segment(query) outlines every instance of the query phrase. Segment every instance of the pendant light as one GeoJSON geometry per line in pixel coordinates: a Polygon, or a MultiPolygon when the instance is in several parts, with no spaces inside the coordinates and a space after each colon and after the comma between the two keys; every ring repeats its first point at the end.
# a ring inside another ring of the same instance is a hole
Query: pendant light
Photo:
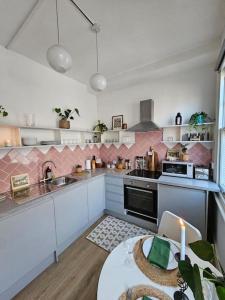
{"type": "Polygon", "coordinates": [[[107,81],[105,77],[100,73],[99,72],[99,61],[98,44],[98,34],[100,31],[100,25],[96,23],[94,23],[91,28],[94,33],[95,31],[96,37],[96,60],[97,72],[93,74],[90,78],[90,85],[94,90],[100,92],[98,91],[103,91],[107,86],[107,81]]]}
{"type": "Polygon", "coordinates": [[[72,59],[70,55],[60,43],[59,25],[58,8],[58,0],[56,0],[56,9],[57,29],[57,38],[58,44],[51,46],[47,51],[47,59],[50,66],[56,71],[60,73],[64,73],[68,71],[72,66],[72,59]]]}

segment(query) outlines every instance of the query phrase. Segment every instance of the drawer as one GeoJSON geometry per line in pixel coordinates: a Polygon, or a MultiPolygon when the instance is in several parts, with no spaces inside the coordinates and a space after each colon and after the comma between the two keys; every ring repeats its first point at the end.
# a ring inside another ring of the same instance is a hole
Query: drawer
{"type": "Polygon", "coordinates": [[[121,195],[123,195],[123,186],[119,186],[108,184],[106,184],[106,192],[115,193],[121,195]]]}
{"type": "Polygon", "coordinates": [[[120,214],[124,214],[124,205],[121,204],[116,202],[110,201],[106,201],[106,209],[111,210],[109,211],[115,212],[120,214]]]}
{"type": "Polygon", "coordinates": [[[119,178],[115,176],[106,176],[106,186],[107,184],[114,185],[118,186],[123,187],[123,179],[121,178],[119,178]]]}
{"type": "Polygon", "coordinates": [[[124,198],[123,195],[118,194],[116,193],[106,192],[106,201],[110,200],[116,202],[121,203],[123,206],[124,202],[124,198]]]}

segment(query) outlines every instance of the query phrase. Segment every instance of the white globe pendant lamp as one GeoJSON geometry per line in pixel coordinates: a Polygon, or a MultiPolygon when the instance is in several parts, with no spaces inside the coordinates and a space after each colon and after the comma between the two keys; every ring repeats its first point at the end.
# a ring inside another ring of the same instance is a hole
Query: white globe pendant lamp
{"type": "Polygon", "coordinates": [[[96,34],[96,55],[97,61],[96,59],[97,67],[97,72],[93,74],[90,78],[90,85],[92,88],[94,90],[98,92],[103,91],[107,86],[107,81],[105,77],[105,76],[100,73],[99,72],[99,65],[98,48],[98,37],[97,35],[99,31],[100,33],[100,28],[99,24],[95,23],[96,24],[93,24],[91,28],[96,34]]]}
{"type": "Polygon", "coordinates": [[[51,46],[47,51],[47,60],[50,66],[56,71],[60,73],[64,73],[68,71],[72,66],[72,60],[71,55],[67,52],[63,46],[59,44],[59,27],[58,8],[58,0],[56,0],[56,10],[57,26],[57,30],[58,44],[51,46]]]}

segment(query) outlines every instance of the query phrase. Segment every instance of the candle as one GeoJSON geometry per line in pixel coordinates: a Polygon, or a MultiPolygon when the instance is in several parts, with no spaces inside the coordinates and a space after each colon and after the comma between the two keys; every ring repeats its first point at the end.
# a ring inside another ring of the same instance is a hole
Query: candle
{"type": "Polygon", "coordinates": [[[181,231],[181,247],[180,256],[180,260],[185,260],[185,248],[186,244],[185,239],[185,233],[186,229],[184,223],[182,219],[180,219],[181,231]]]}
{"type": "Polygon", "coordinates": [[[7,147],[11,147],[11,142],[8,138],[5,142],[5,146],[7,147]]]}

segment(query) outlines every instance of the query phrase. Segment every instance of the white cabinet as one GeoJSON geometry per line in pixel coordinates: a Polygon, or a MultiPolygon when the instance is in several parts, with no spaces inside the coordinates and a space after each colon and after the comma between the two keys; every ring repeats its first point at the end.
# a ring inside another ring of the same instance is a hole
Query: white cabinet
{"type": "Polygon", "coordinates": [[[41,264],[44,260],[52,254],[53,255],[56,248],[54,215],[54,210],[52,198],[45,198],[41,204],[36,205],[14,214],[0,220],[0,264],[1,268],[0,277],[0,299],[7,299],[1,295],[23,277],[34,269],[37,265],[41,264]]]}
{"type": "Polygon", "coordinates": [[[92,181],[88,182],[88,201],[89,217],[89,221],[90,223],[94,223],[99,217],[103,215],[105,207],[105,176],[100,176],[102,177],[94,178],[92,181]]]}
{"type": "Polygon", "coordinates": [[[66,188],[59,192],[54,194],[55,216],[56,226],[57,244],[58,252],[60,252],[66,248],[71,242],[77,238],[88,225],[88,212],[87,189],[87,184],[84,183],[77,186],[73,186],[66,188]]]}
{"type": "Polygon", "coordinates": [[[201,231],[203,239],[205,239],[207,234],[207,194],[205,191],[194,189],[180,187],[160,184],[158,186],[158,216],[160,220],[164,211],[167,210],[183,218],[190,223],[196,227],[201,231]]]}

